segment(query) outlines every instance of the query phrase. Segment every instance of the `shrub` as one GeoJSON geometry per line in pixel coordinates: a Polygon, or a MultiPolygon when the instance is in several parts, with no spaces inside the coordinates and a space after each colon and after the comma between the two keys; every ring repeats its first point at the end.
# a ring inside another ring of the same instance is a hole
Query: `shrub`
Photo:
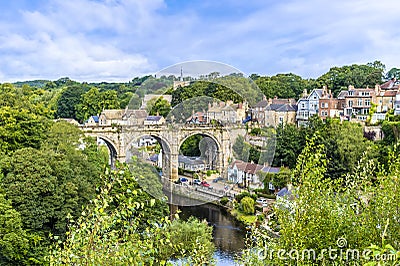
{"type": "Polygon", "coordinates": [[[255,202],[253,198],[246,196],[241,201],[241,209],[244,214],[254,214],[255,210],[254,203],[255,205],[255,202]]]}
{"type": "Polygon", "coordinates": [[[237,202],[241,202],[241,200],[245,197],[249,197],[253,199],[254,200],[258,199],[257,198],[257,195],[255,194],[250,194],[249,192],[245,191],[246,192],[242,192],[242,193],[235,196],[235,198],[237,202]]]}
{"type": "Polygon", "coordinates": [[[229,201],[230,200],[226,197],[224,197],[220,199],[220,203],[225,206],[229,201]]]}

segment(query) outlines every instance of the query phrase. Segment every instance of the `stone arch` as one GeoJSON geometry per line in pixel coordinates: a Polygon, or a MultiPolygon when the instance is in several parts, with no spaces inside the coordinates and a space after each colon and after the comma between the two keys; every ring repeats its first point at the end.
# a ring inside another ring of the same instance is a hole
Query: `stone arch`
{"type": "Polygon", "coordinates": [[[185,136],[179,140],[178,147],[179,149],[183,143],[190,137],[196,135],[200,135],[204,137],[209,137],[214,140],[214,141],[217,145],[219,151],[220,150],[222,149],[222,144],[215,136],[215,135],[209,132],[197,131],[193,131],[195,132],[190,132],[189,134],[185,134],[185,136]]]}
{"type": "Polygon", "coordinates": [[[127,140],[127,144],[125,147],[125,154],[127,154],[126,161],[127,163],[130,158],[129,156],[130,150],[134,142],[144,136],[150,136],[156,139],[158,143],[160,143],[162,151],[162,170],[163,176],[170,178],[172,170],[171,161],[172,147],[169,141],[166,139],[160,134],[158,134],[154,132],[141,132],[139,133],[131,134],[128,141],[127,140]]]}
{"type": "Polygon", "coordinates": [[[177,148],[179,153],[181,145],[191,136],[199,135],[203,137],[207,137],[211,139],[215,143],[217,148],[215,161],[212,162],[212,169],[216,169],[217,170],[221,173],[223,172],[223,164],[222,166],[223,158],[223,147],[221,141],[213,133],[205,131],[195,131],[191,132],[187,132],[178,142],[178,146],[177,148]]]}
{"type": "Polygon", "coordinates": [[[106,137],[102,136],[97,136],[98,139],[100,139],[105,142],[106,145],[110,153],[110,163],[111,167],[114,167],[115,165],[115,161],[117,160],[118,156],[118,151],[116,147],[116,146],[113,141],[106,137]]]}

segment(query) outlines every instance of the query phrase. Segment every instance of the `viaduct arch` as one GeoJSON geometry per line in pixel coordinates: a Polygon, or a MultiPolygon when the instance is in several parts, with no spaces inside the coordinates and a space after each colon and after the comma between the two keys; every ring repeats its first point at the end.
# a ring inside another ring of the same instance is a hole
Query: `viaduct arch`
{"type": "Polygon", "coordinates": [[[129,125],[99,126],[98,125],[90,126],[80,126],[85,135],[95,137],[104,140],[111,152],[111,164],[117,160],[121,162],[126,162],[127,158],[127,154],[133,142],[145,135],[152,136],[160,142],[163,151],[163,176],[170,179],[174,180],[178,178],[178,158],[180,146],[189,137],[195,135],[200,135],[209,137],[217,144],[217,158],[215,167],[221,174],[225,176],[230,159],[233,158],[232,150],[232,146],[235,139],[233,138],[237,133],[232,134],[233,131],[244,131],[240,126],[235,128],[229,127],[214,126],[172,125],[133,126],[129,125]]]}

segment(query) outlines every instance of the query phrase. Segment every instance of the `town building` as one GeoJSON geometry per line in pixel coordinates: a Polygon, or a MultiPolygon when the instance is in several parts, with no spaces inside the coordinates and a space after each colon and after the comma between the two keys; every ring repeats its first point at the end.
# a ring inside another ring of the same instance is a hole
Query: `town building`
{"type": "Polygon", "coordinates": [[[400,115],[400,91],[398,91],[396,95],[395,104],[394,114],[396,115],[400,115]]]}
{"type": "Polygon", "coordinates": [[[274,173],[274,174],[279,172],[279,168],[275,167],[271,167],[266,165],[254,164],[255,163],[244,162],[240,160],[236,160],[228,166],[228,181],[233,183],[238,184],[244,187],[257,188],[263,188],[264,185],[261,179],[260,181],[259,172],[261,171],[270,173],[274,173]]]}
{"type": "Polygon", "coordinates": [[[333,94],[332,94],[331,90],[326,91],[326,87],[324,87],[319,103],[318,114],[321,119],[325,119],[329,117],[332,118],[338,118],[343,114],[344,104],[345,103],[344,98],[340,97],[341,98],[334,98],[333,94]]]}
{"type": "Polygon", "coordinates": [[[323,92],[326,88],[322,89],[315,89],[309,94],[307,94],[307,90],[305,89],[302,96],[298,101],[297,104],[297,108],[296,119],[298,126],[302,126],[307,125],[309,118],[314,115],[318,115],[319,113],[319,101],[322,96],[323,92]]]}
{"type": "Polygon", "coordinates": [[[99,124],[99,117],[97,116],[90,116],[88,120],[85,121],[84,125],[91,126],[95,126],[99,124]]]}
{"type": "Polygon", "coordinates": [[[256,104],[252,110],[253,121],[254,120],[258,121],[259,125],[267,127],[271,126],[275,128],[280,124],[295,124],[296,122],[297,105],[295,99],[279,99],[275,97],[274,99],[270,99],[266,100],[265,98],[261,101],[256,104]]]}
{"type": "Polygon", "coordinates": [[[362,122],[366,122],[372,103],[376,102],[377,88],[373,89],[367,88],[357,88],[357,89],[350,85],[347,90],[339,92],[339,96],[345,99],[344,107],[343,116],[345,120],[362,122]]]}
{"type": "Polygon", "coordinates": [[[145,120],[144,121],[144,125],[161,125],[165,123],[165,120],[163,116],[155,115],[157,116],[147,116],[145,120]]]}
{"type": "Polygon", "coordinates": [[[100,113],[99,118],[99,125],[102,126],[109,126],[115,124],[121,124],[123,115],[124,115],[125,111],[124,109],[112,109],[110,110],[104,110],[100,113]]]}
{"type": "Polygon", "coordinates": [[[197,113],[193,113],[190,117],[186,119],[186,123],[189,124],[194,124],[199,125],[208,123],[207,122],[207,115],[203,112],[195,112],[197,113]]]}
{"type": "Polygon", "coordinates": [[[126,109],[124,114],[122,118],[125,122],[126,125],[142,125],[144,124],[144,120],[147,118],[148,114],[146,111],[147,110],[134,110],[126,109]]]}
{"type": "Polygon", "coordinates": [[[189,171],[197,172],[201,171],[209,169],[208,168],[204,160],[205,159],[203,159],[199,157],[190,157],[182,155],[178,155],[178,167],[181,169],[189,171]]]}
{"type": "Polygon", "coordinates": [[[241,123],[245,119],[248,106],[246,102],[242,103],[234,104],[233,101],[228,101],[224,102],[214,102],[212,105],[211,103],[208,105],[208,109],[206,113],[207,123],[209,123],[213,120],[220,122],[223,124],[234,124],[241,123]]]}

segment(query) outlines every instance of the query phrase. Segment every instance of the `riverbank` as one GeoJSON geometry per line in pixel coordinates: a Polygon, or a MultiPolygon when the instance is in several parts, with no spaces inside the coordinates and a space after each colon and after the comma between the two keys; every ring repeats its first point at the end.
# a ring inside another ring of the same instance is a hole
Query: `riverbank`
{"type": "Polygon", "coordinates": [[[259,220],[258,215],[254,214],[255,215],[248,215],[244,214],[234,207],[232,201],[228,201],[226,204],[222,204],[221,201],[215,201],[211,203],[224,209],[233,217],[234,217],[236,221],[240,223],[242,226],[246,227],[254,225],[254,224],[259,225],[258,220],[259,220]]]}
{"type": "Polygon", "coordinates": [[[208,203],[203,205],[193,206],[183,206],[177,207],[181,210],[180,217],[185,220],[192,216],[196,217],[201,220],[206,219],[209,225],[213,227],[213,242],[216,248],[214,255],[214,259],[216,260],[216,265],[221,266],[227,266],[236,265],[235,261],[237,258],[245,248],[246,228],[232,216],[227,209],[215,203],[208,203]]]}

